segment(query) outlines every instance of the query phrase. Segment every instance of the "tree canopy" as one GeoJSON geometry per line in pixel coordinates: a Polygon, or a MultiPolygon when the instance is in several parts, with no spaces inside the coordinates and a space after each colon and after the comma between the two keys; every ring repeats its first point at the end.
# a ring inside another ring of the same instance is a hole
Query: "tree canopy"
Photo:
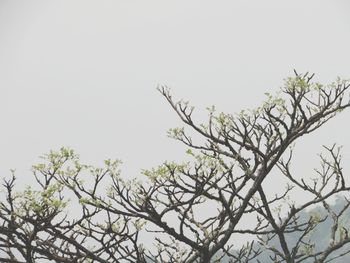
{"type": "Polygon", "coordinates": [[[350,202],[346,195],[350,189],[342,168],[340,147],[336,145],[324,146],[324,151],[320,156],[321,166],[316,169],[313,177],[295,175],[292,166],[293,146],[301,137],[317,130],[340,112],[350,106],[348,81],[340,79],[326,86],[313,81],[313,75],[295,73],[294,77],[287,78],[277,95],[267,94],[267,99],[259,108],[234,114],[217,112],[214,107],[208,108],[208,123],[196,123],[192,116],[194,109],[188,102],[174,100],[168,88],[162,86],[159,91],[182,121],[185,126],[171,129],[168,135],[185,145],[188,160],[178,163],[166,161],[157,167],[142,171],[145,180],[134,179],[128,180],[121,175],[119,160],[105,160],[103,168],[84,164],[73,150],[65,148],[50,152],[43,157],[43,162],[33,166],[33,173],[36,183],[21,191],[16,190],[16,174],[4,180],[0,202],[0,262],[99,262],[103,263],[126,262],[163,262],[194,263],[217,262],[327,262],[334,258],[343,258],[350,250],[345,249],[350,240],[348,233],[350,226],[343,216],[349,213],[350,202]],[[279,194],[270,195],[264,181],[275,172],[286,184],[276,186],[279,194]],[[320,245],[314,236],[326,224],[329,230],[329,239],[320,245]],[[293,202],[293,195],[302,192],[306,195],[302,203],[293,202]],[[337,195],[339,200],[337,207],[330,204],[330,200],[337,195]],[[242,245],[238,240],[243,236],[250,236],[249,241],[242,245]],[[253,220],[253,226],[247,224],[253,220]]]}

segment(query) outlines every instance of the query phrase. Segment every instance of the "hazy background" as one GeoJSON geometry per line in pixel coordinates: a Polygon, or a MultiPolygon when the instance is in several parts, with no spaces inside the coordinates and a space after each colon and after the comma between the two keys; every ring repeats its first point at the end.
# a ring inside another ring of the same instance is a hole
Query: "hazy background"
{"type": "MultiPolygon", "coordinates": [[[[29,167],[39,161],[38,156],[62,146],[72,147],[80,154],[83,162],[101,164],[105,158],[118,158],[124,161],[123,170],[126,177],[136,176],[142,168],[149,168],[166,160],[180,160],[185,150],[180,144],[165,137],[167,129],[180,124],[175,115],[156,90],[157,85],[166,85],[172,88],[172,92],[176,98],[189,100],[197,109],[199,119],[204,119],[206,106],[216,105],[219,110],[232,113],[248,108],[259,106],[266,91],[277,91],[286,77],[292,75],[295,68],[298,72],[310,71],[316,73],[316,79],[325,83],[331,82],[338,76],[350,79],[350,2],[346,0],[234,1],[147,0],[139,1],[32,1],[0,0],[0,178],[9,175],[9,169],[14,168],[22,183],[32,183],[29,167]]],[[[350,112],[346,111],[313,136],[305,137],[297,149],[296,163],[300,171],[311,171],[312,165],[317,164],[316,153],[321,150],[321,145],[336,142],[344,145],[344,162],[349,166],[350,152],[349,129],[350,112]]]]}

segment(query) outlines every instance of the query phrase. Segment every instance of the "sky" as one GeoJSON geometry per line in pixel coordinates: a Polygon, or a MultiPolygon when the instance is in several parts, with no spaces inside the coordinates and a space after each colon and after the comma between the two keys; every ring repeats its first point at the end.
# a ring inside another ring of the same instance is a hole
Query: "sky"
{"type": "MultiPolygon", "coordinates": [[[[30,171],[30,166],[40,161],[39,156],[51,150],[66,146],[76,149],[84,163],[102,164],[104,159],[117,158],[123,160],[123,176],[130,178],[138,175],[141,169],[150,168],[167,160],[181,160],[186,149],[179,143],[167,138],[166,131],[181,124],[156,88],[163,85],[170,87],[175,98],[188,100],[195,107],[198,120],[206,120],[205,107],[215,105],[220,110],[230,113],[259,106],[264,99],[264,93],[277,91],[286,77],[293,75],[293,68],[302,73],[308,71],[316,74],[315,79],[324,83],[332,82],[338,76],[350,79],[350,2],[346,0],[321,0],[209,1],[201,0],[153,1],[93,1],[89,0],[33,1],[0,0],[0,114],[1,118],[0,155],[0,177],[9,176],[9,169],[15,169],[20,183],[29,184],[33,181],[30,171]]],[[[322,144],[338,143],[344,146],[344,163],[350,163],[349,111],[343,113],[313,135],[303,138],[297,152],[296,158],[300,171],[312,168],[322,144]]]]}

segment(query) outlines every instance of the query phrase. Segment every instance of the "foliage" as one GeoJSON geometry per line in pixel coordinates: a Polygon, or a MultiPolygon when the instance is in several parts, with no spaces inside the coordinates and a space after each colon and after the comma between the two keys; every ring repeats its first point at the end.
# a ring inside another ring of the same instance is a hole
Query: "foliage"
{"type": "Polygon", "coordinates": [[[5,262],[87,262],[174,262],[189,263],[220,262],[225,260],[231,262],[263,262],[261,258],[265,255],[266,262],[325,262],[335,256],[344,256],[338,253],[350,240],[348,233],[348,224],[344,224],[342,214],[347,213],[350,203],[347,199],[335,210],[329,203],[330,198],[349,191],[341,166],[340,148],[335,145],[325,148],[327,155],[321,155],[321,168],[317,170],[314,178],[294,176],[291,166],[293,145],[299,138],[316,130],[341,111],[350,106],[348,95],[349,82],[339,79],[330,85],[325,86],[311,81],[313,76],[297,74],[287,79],[284,86],[277,95],[267,94],[267,101],[257,109],[234,115],[216,112],[215,108],[210,108],[208,124],[197,124],[192,118],[193,109],[186,101],[175,102],[167,88],[159,88],[161,93],[186,126],[169,130],[169,135],[185,144],[188,148],[187,153],[191,160],[184,163],[165,162],[160,166],[143,171],[145,182],[123,179],[120,173],[120,161],[107,160],[101,169],[83,164],[72,150],[64,148],[44,156],[44,162],[32,168],[38,188],[29,187],[19,193],[15,191],[15,175],[3,182],[4,195],[0,203],[0,261],[5,262]],[[270,196],[263,183],[275,170],[286,180],[286,187],[281,186],[277,195],[270,196]],[[330,227],[330,239],[320,247],[311,237],[325,221],[330,227]],[[293,195],[299,190],[309,194],[302,204],[293,203],[293,195]],[[251,236],[253,241],[239,247],[236,241],[242,235],[251,236]],[[322,213],[306,213],[318,204],[323,207],[322,213]],[[255,217],[255,225],[251,227],[245,225],[244,220],[255,217]],[[194,143],[198,135],[204,139],[204,143],[194,143]],[[147,236],[152,242],[141,241],[141,236],[147,236]]]}

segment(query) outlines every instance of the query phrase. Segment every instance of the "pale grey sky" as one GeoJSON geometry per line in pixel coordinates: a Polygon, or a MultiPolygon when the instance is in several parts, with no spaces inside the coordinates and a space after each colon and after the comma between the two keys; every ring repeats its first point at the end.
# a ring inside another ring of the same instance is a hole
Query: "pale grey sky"
{"type": "MultiPolygon", "coordinates": [[[[18,177],[24,182],[32,182],[28,168],[37,161],[39,155],[62,146],[69,146],[75,149],[85,162],[100,163],[107,158],[118,158],[124,161],[124,175],[134,177],[141,168],[149,168],[167,159],[180,159],[185,149],[179,144],[166,138],[166,130],[179,124],[178,119],[155,89],[159,83],[170,86],[175,97],[186,99],[196,106],[202,119],[205,107],[214,104],[218,109],[233,113],[245,108],[258,106],[263,99],[265,91],[276,91],[286,77],[293,74],[292,70],[315,72],[318,80],[328,83],[338,76],[350,78],[350,2],[346,0],[317,0],[193,1],[189,0],[96,1],[84,0],[32,1],[0,0],[0,107],[1,125],[0,148],[0,177],[8,175],[9,168],[16,168],[18,177]]],[[[303,142],[303,148],[299,152],[299,161],[309,157],[320,150],[322,142],[344,144],[346,153],[350,153],[349,130],[350,112],[346,112],[313,137],[307,137],[303,142]]],[[[349,160],[349,154],[344,156],[349,160]]]]}

